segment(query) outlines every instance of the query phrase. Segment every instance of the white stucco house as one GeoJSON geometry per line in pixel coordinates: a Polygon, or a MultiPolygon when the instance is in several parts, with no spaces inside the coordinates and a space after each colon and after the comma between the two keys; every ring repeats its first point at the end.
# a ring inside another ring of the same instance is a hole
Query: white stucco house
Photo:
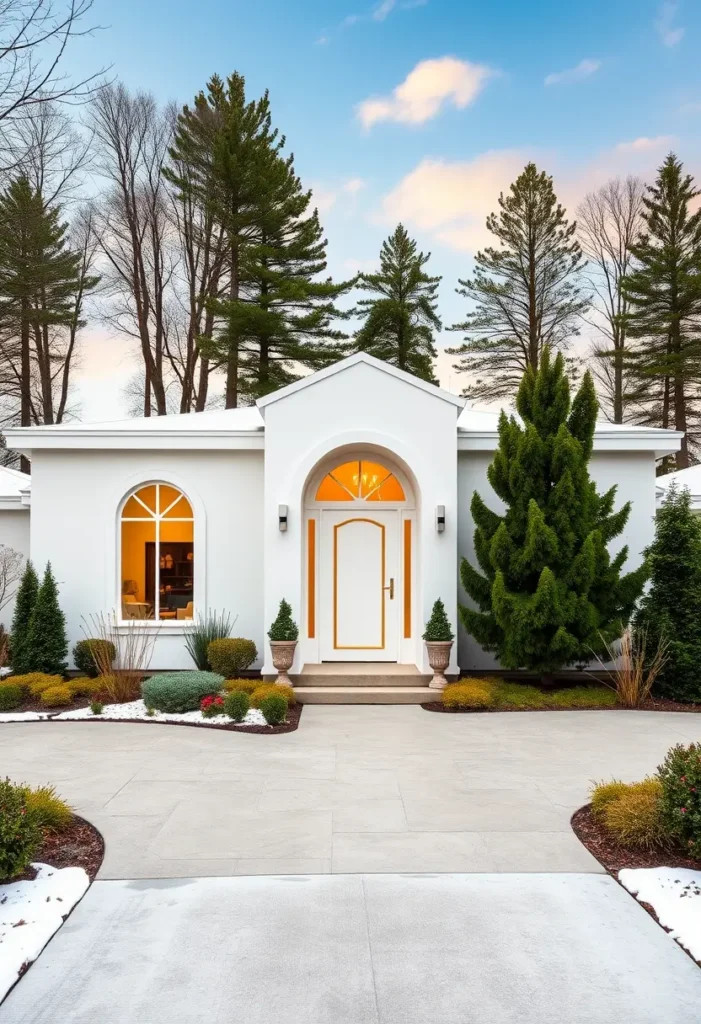
{"type": "MultiPolygon", "coordinates": [[[[485,476],[497,444],[497,413],[470,409],[462,399],[364,354],[358,353],[262,399],[254,407],[108,423],[80,423],[7,430],[7,445],[32,459],[30,554],[39,570],[51,559],[73,642],[81,637],[81,619],[115,607],[124,620],[143,615],[159,622],[152,668],[191,668],[182,633],[193,614],[225,609],[238,617],[234,633],[255,640],[263,673],[273,672],[265,635],[283,597],[289,601],[301,631],[293,672],[322,664],[403,665],[413,673],[429,671],[421,634],[434,600],[440,596],[457,631],[460,556],[473,557],[470,499],[476,488],[496,510],[500,505],[485,476]]],[[[603,424],[597,427],[591,471],[600,489],[618,484],[620,502],[632,499],[633,509],[624,535],[615,544],[629,544],[631,567],[652,537],[655,508],[655,459],[678,449],[681,434],[670,431],[603,424]]],[[[491,667],[493,659],[460,631],[449,672],[491,667]]]]}
{"type": "Polygon", "coordinates": [[[658,509],[662,504],[669,488],[673,483],[677,485],[677,489],[681,490],[685,488],[689,490],[691,499],[691,508],[694,513],[701,514],[701,465],[695,465],[683,470],[679,470],[657,477],[656,482],[656,501],[658,509]]]}
{"type": "MultiPolygon", "coordinates": [[[[27,558],[29,554],[30,544],[30,494],[31,480],[30,476],[8,467],[0,466],[0,546],[7,546],[27,558]]],[[[4,603],[0,610],[0,624],[9,629],[14,611],[14,597],[4,603]]]]}

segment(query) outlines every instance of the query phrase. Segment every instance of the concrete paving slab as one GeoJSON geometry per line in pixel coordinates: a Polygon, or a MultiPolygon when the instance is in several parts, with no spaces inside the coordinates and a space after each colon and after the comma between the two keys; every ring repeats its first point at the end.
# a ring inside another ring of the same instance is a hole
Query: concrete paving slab
{"type": "Polygon", "coordinates": [[[450,875],[294,876],[97,882],[2,1006],[2,1024],[164,1024],[417,1024],[659,1024],[687,1024],[697,1018],[701,997],[701,972],[668,935],[610,877],[591,875],[450,875]]]}

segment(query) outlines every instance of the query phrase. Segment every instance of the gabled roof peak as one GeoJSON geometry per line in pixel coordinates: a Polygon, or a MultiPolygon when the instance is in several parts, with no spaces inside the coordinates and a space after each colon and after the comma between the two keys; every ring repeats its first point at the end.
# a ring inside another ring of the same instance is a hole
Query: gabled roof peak
{"type": "Polygon", "coordinates": [[[338,361],[325,368],[302,378],[258,400],[256,404],[263,413],[267,406],[323,381],[358,364],[364,363],[379,371],[391,376],[453,405],[462,410],[465,406],[465,400],[384,361],[378,359],[364,352],[359,352],[338,361]]]}

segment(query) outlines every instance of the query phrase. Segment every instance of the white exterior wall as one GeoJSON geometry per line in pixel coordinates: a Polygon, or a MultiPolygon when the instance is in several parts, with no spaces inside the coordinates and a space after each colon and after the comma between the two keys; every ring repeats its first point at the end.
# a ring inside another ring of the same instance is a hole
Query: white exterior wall
{"type": "MultiPolygon", "coordinates": [[[[21,553],[25,558],[29,557],[30,543],[30,513],[27,507],[14,510],[0,510],[0,544],[21,553]]],[[[14,611],[15,603],[14,598],[0,610],[0,623],[9,631],[14,611]]]]}
{"type": "MultiPolygon", "coordinates": [[[[417,524],[414,551],[415,573],[411,653],[401,659],[429,672],[421,632],[436,598],[442,597],[450,620],[456,625],[457,601],[455,570],[457,551],[457,406],[365,363],[360,362],[262,408],[265,421],[265,629],[275,618],[281,598],[289,600],[301,631],[293,672],[298,672],[304,664],[319,661],[317,641],[311,642],[306,636],[303,502],[308,478],[322,459],[343,446],[365,446],[389,453],[403,467],[413,481],[417,506],[417,524]],[[446,532],[435,532],[435,505],[446,506],[446,532]],[[278,505],[289,506],[288,530],[280,533],[278,522],[278,505]]],[[[268,649],[263,672],[273,673],[268,649]]],[[[456,652],[449,671],[457,671],[456,652]]]]}
{"type": "MultiPolygon", "coordinates": [[[[50,559],[59,585],[61,607],[66,614],[70,647],[83,636],[81,619],[119,607],[121,576],[118,560],[118,510],[125,493],[149,481],[164,481],[181,489],[191,501],[194,514],[195,574],[194,595],[196,614],[215,609],[239,615],[232,634],[252,639],[263,654],[262,515],[263,493],[263,451],[35,451],[32,463],[31,555],[38,573],[50,559]]],[[[162,624],[151,661],[151,668],[194,668],[183,641],[182,625],[171,622],[162,624]]]]}
{"type": "MultiPolygon", "coordinates": [[[[614,554],[627,544],[629,548],[629,557],[623,572],[641,565],[643,548],[651,543],[654,535],[655,495],[655,460],[653,452],[616,452],[595,450],[590,465],[590,473],[600,494],[615,485],[619,486],[614,507],[618,509],[628,500],[632,500],[632,508],[625,531],[609,545],[614,554]]],[[[478,490],[488,506],[496,512],[503,511],[504,505],[494,492],[487,478],[487,470],[493,458],[492,451],[461,451],[458,458],[458,500],[459,516],[458,539],[458,579],[459,601],[468,604],[468,598],[460,584],[459,573],[459,561],[464,555],[475,567],[479,567],[474,552],[474,523],[469,510],[473,492],[478,490]]],[[[482,650],[473,638],[468,636],[461,625],[459,629],[458,654],[461,670],[468,671],[498,668],[498,664],[492,655],[482,650]]]]}

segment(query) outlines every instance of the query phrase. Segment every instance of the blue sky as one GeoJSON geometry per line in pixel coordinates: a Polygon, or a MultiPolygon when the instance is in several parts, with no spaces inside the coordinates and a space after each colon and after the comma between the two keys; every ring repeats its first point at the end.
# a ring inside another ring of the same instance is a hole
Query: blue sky
{"type": "MultiPolygon", "coordinates": [[[[274,122],[287,137],[303,182],[314,190],[329,241],[330,266],[337,277],[372,266],[383,239],[401,217],[425,250],[431,250],[433,272],[443,275],[440,307],[447,325],[459,318],[464,308],[453,292],[458,277],[470,273],[471,253],[485,241],[484,217],[526,161],[531,158],[554,175],[557,193],[572,212],[586,191],[614,175],[634,172],[649,178],[670,147],[700,176],[701,81],[698,56],[701,46],[701,4],[696,0],[589,0],[585,2],[502,0],[498,3],[451,0],[227,0],[96,0],[94,12],[104,29],[74,45],[69,62],[77,72],[107,64],[130,88],[152,91],[160,100],[190,101],[212,73],[243,72],[251,97],[269,88],[274,122]]],[[[441,359],[442,381],[457,392],[461,384],[441,359]]],[[[454,344],[457,336],[443,334],[443,344],[454,344]]]]}

